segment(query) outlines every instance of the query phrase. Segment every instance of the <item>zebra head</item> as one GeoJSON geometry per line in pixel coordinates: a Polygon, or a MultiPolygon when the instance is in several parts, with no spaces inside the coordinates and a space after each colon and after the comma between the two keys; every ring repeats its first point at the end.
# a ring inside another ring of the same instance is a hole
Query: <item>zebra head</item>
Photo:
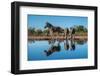
{"type": "Polygon", "coordinates": [[[53,28],[53,25],[51,23],[47,22],[44,28],[53,28]]]}

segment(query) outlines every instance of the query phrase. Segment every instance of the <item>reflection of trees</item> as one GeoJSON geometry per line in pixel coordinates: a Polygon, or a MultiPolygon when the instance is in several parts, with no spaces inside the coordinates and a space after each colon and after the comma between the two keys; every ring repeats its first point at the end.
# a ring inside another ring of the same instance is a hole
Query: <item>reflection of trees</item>
{"type": "Polygon", "coordinates": [[[82,45],[88,41],[86,40],[75,40],[75,43],[81,45],[82,45]]]}
{"type": "MultiPolygon", "coordinates": [[[[48,40],[48,44],[50,45],[49,49],[44,50],[44,54],[45,52],[46,56],[49,56],[56,52],[60,52],[62,47],[61,47],[60,43],[62,43],[63,41],[64,45],[63,45],[65,50],[68,51],[74,51],[75,50],[77,45],[82,45],[88,41],[86,40],[73,40],[75,39],[66,40],[68,39],[64,40],[58,40],[54,39],[52,40],[48,40]]],[[[36,41],[34,40],[29,40],[30,43],[34,43],[36,41]]]]}
{"type": "Polygon", "coordinates": [[[28,40],[29,43],[35,43],[35,40],[28,40]]]}

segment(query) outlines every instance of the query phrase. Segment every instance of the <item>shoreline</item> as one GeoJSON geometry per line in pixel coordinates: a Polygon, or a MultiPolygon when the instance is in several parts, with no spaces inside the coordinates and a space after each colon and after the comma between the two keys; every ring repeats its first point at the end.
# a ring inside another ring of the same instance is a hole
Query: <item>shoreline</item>
{"type": "MultiPolygon", "coordinates": [[[[28,39],[31,40],[51,40],[53,38],[54,39],[58,39],[63,40],[67,38],[63,36],[52,36],[54,37],[48,36],[28,36],[28,39]]],[[[87,40],[88,39],[87,36],[75,36],[74,39],[77,40],[87,40]]],[[[67,39],[71,39],[68,35],[67,39]]]]}

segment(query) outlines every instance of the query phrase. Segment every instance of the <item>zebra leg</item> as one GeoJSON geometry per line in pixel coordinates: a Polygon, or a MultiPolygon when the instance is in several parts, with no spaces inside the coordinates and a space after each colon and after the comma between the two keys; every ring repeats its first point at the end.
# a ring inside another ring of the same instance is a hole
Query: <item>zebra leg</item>
{"type": "Polygon", "coordinates": [[[72,32],[70,35],[70,39],[72,39],[72,32]]]}

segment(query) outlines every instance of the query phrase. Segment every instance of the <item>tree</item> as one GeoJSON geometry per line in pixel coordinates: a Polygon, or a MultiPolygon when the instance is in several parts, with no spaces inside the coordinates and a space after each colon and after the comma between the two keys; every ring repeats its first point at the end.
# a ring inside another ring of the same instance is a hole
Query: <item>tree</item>
{"type": "Polygon", "coordinates": [[[48,35],[49,34],[49,30],[48,29],[44,29],[43,31],[43,35],[48,35]]]}
{"type": "Polygon", "coordinates": [[[87,28],[82,25],[76,25],[78,26],[74,26],[76,32],[85,32],[83,33],[87,32],[87,28]]]}
{"type": "Polygon", "coordinates": [[[36,32],[37,35],[42,35],[42,30],[41,29],[37,29],[36,32]]]}
{"type": "Polygon", "coordinates": [[[31,34],[35,34],[35,28],[29,27],[28,29],[28,33],[31,34]]]}

